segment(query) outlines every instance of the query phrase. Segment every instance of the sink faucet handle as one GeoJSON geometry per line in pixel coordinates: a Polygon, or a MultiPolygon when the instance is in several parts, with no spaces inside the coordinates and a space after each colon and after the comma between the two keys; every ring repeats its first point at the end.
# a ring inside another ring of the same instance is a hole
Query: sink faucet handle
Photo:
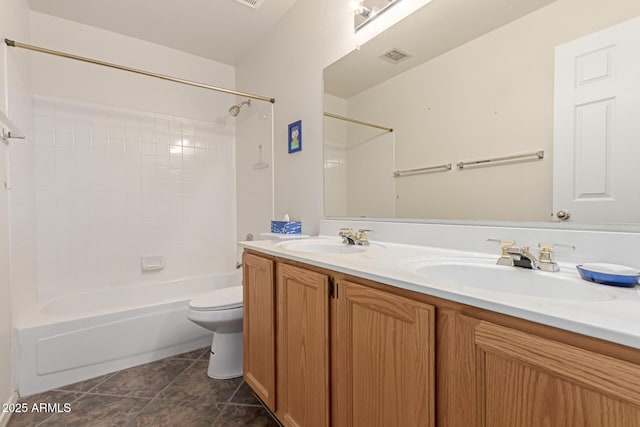
{"type": "Polygon", "coordinates": [[[557,247],[562,248],[566,248],[570,249],[575,250],[575,246],[566,244],[562,244],[549,242],[538,242],[539,252],[539,262],[546,263],[554,263],[554,249],[557,247]]]}
{"type": "Polygon", "coordinates": [[[515,245],[515,241],[514,240],[492,239],[488,239],[485,241],[489,242],[493,242],[498,243],[501,245],[502,257],[510,259],[511,258],[507,251],[515,245]]]}
{"type": "Polygon", "coordinates": [[[338,234],[341,236],[348,234],[350,235],[354,233],[353,232],[352,228],[348,228],[349,227],[345,228],[340,228],[338,234]]]}
{"type": "Polygon", "coordinates": [[[338,235],[343,238],[343,243],[346,245],[354,245],[355,243],[356,237],[352,229],[350,228],[340,228],[338,235]]]}
{"type": "Polygon", "coordinates": [[[373,230],[367,229],[359,229],[357,233],[356,232],[356,237],[358,241],[363,242],[367,241],[367,233],[369,233],[373,232],[373,230]]]}

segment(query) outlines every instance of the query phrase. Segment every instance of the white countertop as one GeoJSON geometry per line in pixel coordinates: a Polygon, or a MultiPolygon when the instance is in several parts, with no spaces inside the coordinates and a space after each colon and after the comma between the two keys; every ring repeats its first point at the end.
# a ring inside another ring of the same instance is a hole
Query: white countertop
{"type": "MultiPolygon", "coordinates": [[[[303,252],[287,249],[283,242],[269,240],[240,242],[241,247],[343,273],[376,281],[382,283],[521,318],[640,349],[640,292],[635,288],[622,288],[593,284],[580,279],[574,264],[560,264],[561,273],[552,273],[524,270],[528,274],[551,275],[559,274],[580,281],[584,286],[597,287],[599,291],[607,294],[607,299],[599,301],[587,301],[558,298],[537,297],[466,287],[460,288],[444,282],[430,281],[401,265],[408,259],[418,257],[424,259],[446,257],[485,259],[497,259],[499,255],[422,246],[373,241],[362,253],[321,253],[303,252]]],[[[318,240],[340,242],[338,238],[317,236],[318,240]]]]}

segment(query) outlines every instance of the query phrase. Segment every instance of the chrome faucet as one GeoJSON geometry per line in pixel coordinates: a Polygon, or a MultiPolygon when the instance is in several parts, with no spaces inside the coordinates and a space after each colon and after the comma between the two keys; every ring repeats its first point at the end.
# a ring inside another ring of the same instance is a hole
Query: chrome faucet
{"type": "Polygon", "coordinates": [[[530,269],[539,269],[539,262],[537,258],[530,252],[530,248],[526,246],[521,248],[513,246],[507,249],[507,254],[509,254],[514,267],[518,267],[530,269]]]}
{"type": "Polygon", "coordinates": [[[553,243],[547,242],[538,243],[539,250],[538,263],[538,269],[544,271],[556,272],[560,270],[559,266],[554,260],[554,248],[556,247],[567,248],[573,250],[577,249],[573,245],[553,243]]]}
{"type": "Polygon", "coordinates": [[[573,245],[546,243],[547,242],[538,243],[539,251],[538,258],[530,252],[530,248],[526,246],[520,247],[515,247],[515,241],[511,240],[487,239],[487,241],[496,242],[500,243],[502,252],[497,264],[544,271],[551,272],[558,272],[560,269],[558,265],[554,260],[554,247],[563,247],[575,250],[573,245]]]}
{"type": "Polygon", "coordinates": [[[346,245],[354,245],[367,246],[370,244],[368,240],[367,233],[372,232],[372,230],[364,229],[359,229],[355,234],[351,228],[341,228],[339,232],[339,236],[343,238],[343,243],[346,245]]]}
{"type": "Polygon", "coordinates": [[[338,234],[343,239],[343,243],[346,245],[355,245],[355,234],[354,234],[352,229],[350,228],[341,228],[338,234]]]}

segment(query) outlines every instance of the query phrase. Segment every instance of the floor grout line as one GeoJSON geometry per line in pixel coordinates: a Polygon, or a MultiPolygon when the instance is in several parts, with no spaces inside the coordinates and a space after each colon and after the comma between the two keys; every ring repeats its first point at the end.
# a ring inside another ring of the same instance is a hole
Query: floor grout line
{"type": "Polygon", "coordinates": [[[232,402],[228,402],[228,405],[235,406],[252,407],[262,407],[262,405],[258,404],[237,403],[232,402]]]}
{"type": "Polygon", "coordinates": [[[94,396],[101,396],[121,398],[131,398],[138,399],[147,400],[147,403],[143,406],[135,414],[131,414],[133,418],[129,424],[133,423],[137,417],[155,398],[171,384],[181,375],[188,369],[192,366],[195,360],[189,359],[178,359],[181,360],[192,360],[192,363],[188,365],[181,371],[177,374],[173,380],[168,383],[165,387],[152,396],[149,397],[145,396],[138,396],[115,394],[103,393],[92,391],[94,390],[116,375],[120,371],[113,373],[106,378],[98,384],[87,391],[83,393],[83,395],[79,397],[75,400],[79,400],[82,397],[89,395],[94,396]]]}
{"type": "Polygon", "coordinates": [[[223,407],[218,415],[213,422],[212,427],[215,427],[218,422],[226,410],[228,406],[228,403],[225,403],[223,407]]]}
{"type": "MultiPolygon", "coordinates": [[[[179,360],[185,367],[181,370],[161,389],[151,396],[141,396],[122,394],[115,394],[97,391],[107,381],[113,380],[116,375],[126,369],[108,374],[100,381],[85,391],[78,390],[52,389],[63,396],[71,393],[76,397],[68,403],[74,404],[81,400],[94,396],[111,397],[115,399],[132,399],[131,404],[136,406],[141,404],[140,409],[130,413],[130,418],[124,421],[124,426],[134,427],[143,419],[139,417],[151,404],[164,405],[164,401],[179,405],[180,401],[199,402],[203,400],[198,396],[183,398],[175,400],[172,395],[161,396],[181,379],[185,379],[186,373],[206,361],[210,350],[204,348],[202,354],[197,358],[169,357],[165,359],[179,360]]],[[[219,401],[206,399],[207,402],[216,405],[219,409],[218,413],[213,419],[211,427],[219,426],[227,416],[233,416],[237,412],[242,413],[256,411],[248,408],[259,408],[263,406],[259,402],[251,403],[232,402],[240,394],[245,382],[243,378],[239,377],[239,383],[226,400],[219,401]],[[248,409],[239,409],[243,407],[248,409]]],[[[32,424],[36,427],[42,427],[49,423],[56,423],[56,414],[52,413],[39,422],[32,424]]],[[[141,390],[141,392],[149,391],[153,392],[153,386],[150,390],[141,390]]]]}
{"type": "Polygon", "coordinates": [[[229,403],[231,403],[232,399],[235,397],[242,386],[244,382],[244,378],[239,384],[236,389],[228,400],[229,403]]]}
{"type": "Polygon", "coordinates": [[[224,405],[224,406],[214,421],[211,427],[215,427],[218,422],[222,416],[223,414],[227,409],[232,400],[236,395],[243,384],[244,382],[244,378],[239,384],[234,392],[227,401],[224,405]]]}
{"type": "Polygon", "coordinates": [[[158,396],[168,388],[189,369],[194,366],[199,359],[196,359],[191,361],[193,362],[186,367],[186,368],[181,371],[163,388],[154,395],[153,399],[157,398],[158,396]]]}
{"type": "MultiPolygon", "coordinates": [[[[85,392],[61,390],[54,389],[53,391],[65,393],[78,394],[78,396],[73,400],[67,403],[73,404],[85,396],[87,393],[85,392]]],[[[55,413],[52,413],[41,421],[37,423],[36,423],[35,427],[41,426],[44,423],[54,417],[55,413]]],[[[63,402],[66,403],[68,402],[63,402]]]]}
{"type": "Polygon", "coordinates": [[[133,425],[137,418],[154,400],[158,399],[158,396],[169,387],[182,375],[189,369],[193,366],[198,359],[174,359],[177,360],[189,360],[193,362],[188,365],[181,371],[164,387],[160,390],[153,396],[149,400],[135,415],[133,415],[131,420],[127,425],[133,425]]]}
{"type": "Polygon", "coordinates": [[[115,394],[95,392],[86,392],[85,395],[96,396],[110,397],[123,398],[144,399],[145,400],[153,400],[155,396],[150,397],[146,396],[140,396],[121,394],[115,394]]]}

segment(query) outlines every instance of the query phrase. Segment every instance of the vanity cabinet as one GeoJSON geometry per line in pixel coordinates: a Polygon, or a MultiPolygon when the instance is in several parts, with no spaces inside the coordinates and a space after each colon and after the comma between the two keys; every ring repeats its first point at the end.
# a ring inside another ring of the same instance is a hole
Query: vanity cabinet
{"type": "Polygon", "coordinates": [[[315,268],[259,256],[245,251],[243,256],[244,274],[244,376],[249,385],[285,426],[313,427],[336,426],[434,426],[434,307],[386,292],[369,288],[315,268]]]}
{"type": "Polygon", "coordinates": [[[640,425],[640,366],[582,349],[483,321],[475,327],[475,334],[478,417],[477,426],[538,426],[543,424],[553,426],[603,426],[628,427],[640,425]]]}
{"type": "Polygon", "coordinates": [[[365,286],[343,279],[336,281],[336,330],[333,350],[336,356],[334,392],[336,396],[336,426],[358,427],[363,426],[434,426],[434,320],[435,310],[433,306],[365,286]]]}
{"type": "Polygon", "coordinates": [[[437,412],[438,426],[451,426],[531,427],[543,425],[554,426],[600,426],[623,427],[640,426],[640,358],[639,351],[564,331],[478,309],[446,307],[437,311],[437,377],[438,381],[437,412]],[[460,311],[472,311],[472,316],[465,315],[460,311]]]}
{"type": "Polygon", "coordinates": [[[245,252],[243,256],[243,365],[244,379],[257,395],[271,410],[275,411],[276,382],[275,341],[275,300],[274,261],[269,259],[245,252]]]}
{"type": "Polygon", "coordinates": [[[275,307],[277,314],[276,328],[277,340],[276,352],[277,356],[277,376],[276,415],[285,426],[322,427],[330,425],[330,408],[329,353],[330,349],[329,336],[329,279],[327,275],[279,262],[277,268],[276,303],[275,307]]]}
{"type": "Polygon", "coordinates": [[[462,426],[640,426],[640,351],[627,347],[544,325],[288,260],[244,251],[245,309],[244,367],[246,381],[286,427],[353,426],[462,426]]]}

